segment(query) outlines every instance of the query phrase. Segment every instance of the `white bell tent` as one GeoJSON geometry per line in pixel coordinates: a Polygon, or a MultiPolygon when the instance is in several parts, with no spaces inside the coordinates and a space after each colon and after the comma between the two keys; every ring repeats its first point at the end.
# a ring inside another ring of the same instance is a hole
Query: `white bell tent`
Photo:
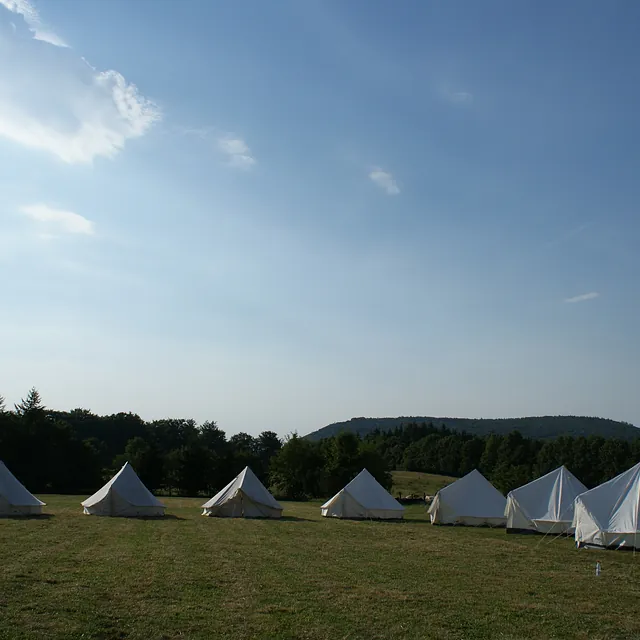
{"type": "Polygon", "coordinates": [[[203,505],[203,515],[221,517],[270,518],[280,518],[283,510],[281,506],[259,480],[248,466],[243,471],[211,499],[203,505]]]}
{"type": "Polygon", "coordinates": [[[443,524],[477,526],[489,526],[496,527],[505,525],[506,519],[504,515],[506,504],[506,499],[478,470],[473,471],[439,491],[436,495],[428,510],[432,524],[443,524]]]}
{"type": "Polygon", "coordinates": [[[588,490],[569,470],[563,466],[521,487],[510,492],[507,497],[507,504],[505,514],[507,518],[507,532],[523,532],[527,531],[558,534],[572,532],[572,526],[575,498],[588,490]]]}
{"type": "Polygon", "coordinates": [[[131,466],[127,461],[116,475],[96,493],[82,502],[85,514],[103,516],[126,517],[163,517],[165,512],[165,506],[146,488],[131,466]]]}
{"type": "Polygon", "coordinates": [[[42,507],[46,504],[33,496],[17,479],[1,460],[0,462],[0,516],[38,515],[42,513],[42,507]]]}
{"type": "Polygon", "coordinates": [[[640,549],[639,511],[640,507],[640,462],[637,465],[614,478],[578,496],[575,503],[573,523],[576,546],[640,549]]]}
{"type": "Polygon", "coordinates": [[[360,473],[332,498],[320,507],[322,516],[353,519],[402,519],[404,514],[404,507],[387,492],[367,470],[363,469],[360,473]]]}

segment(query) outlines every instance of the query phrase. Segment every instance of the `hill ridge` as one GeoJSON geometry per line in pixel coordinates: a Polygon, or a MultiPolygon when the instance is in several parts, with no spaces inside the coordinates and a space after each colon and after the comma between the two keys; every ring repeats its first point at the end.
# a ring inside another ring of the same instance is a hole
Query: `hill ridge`
{"type": "Polygon", "coordinates": [[[540,439],[556,438],[563,435],[577,437],[591,435],[629,440],[640,437],[640,429],[627,422],[591,416],[562,415],[548,416],[529,416],[514,418],[461,418],[422,416],[406,416],[377,418],[355,417],[345,421],[333,423],[310,433],[305,437],[311,440],[319,440],[336,434],[342,431],[350,431],[363,436],[377,429],[384,431],[393,429],[409,423],[432,423],[437,426],[445,425],[449,429],[467,432],[474,435],[502,434],[517,430],[525,436],[540,439]]]}

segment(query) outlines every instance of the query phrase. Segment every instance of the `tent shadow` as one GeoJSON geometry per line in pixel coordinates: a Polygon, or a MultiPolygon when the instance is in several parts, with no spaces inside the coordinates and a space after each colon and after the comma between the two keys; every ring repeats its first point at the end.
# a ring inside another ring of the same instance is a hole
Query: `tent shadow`
{"type": "Polygon", "coordinates": [[[405,522],[413,524],[420,524],[433,526],[429,518],[403,518],[401,522],[405,522]]]}
{"type": "Polygon", "coordinates": [[[48,520],[55,517],[54,514],[46,513],[40,514],[34,514],[12,515],[0,516],[0,520],[48,520]]]}
{"type": "Polygon", "coordinates": [[[560,532],[544,532],[536,530],[518,529],[511,529],[503,527],[510,538],[517,539],[521,536],[537,538],[542,538],[549,537],[550,539],[561,538],[573,538],[575,533],[570,533],[566,531],[560,532]]]}
{"type": "MultiPolygon", "coordinates": [[[[90,514],[92,519],[106,519],[113,518],[121,520],[129,520],[152,521],[162,521],[171,520],[184,521],[190,519],[170,514],[166,514],[162,516],[141,516],[133,515],[129,516],[117,515],[104,515],[90,514]]],[[[85,517],[87,514],[80,513],[85,517]]]]}
{"type": "Polygon", "coordinates": [[[166,514],[162,516],[132,516],[127,519],[132,519],[148,521],[162,521],[171,520],[184,521],[188,519],[186,518],[172,514],[166,514]]]}
{"type": "MultiPolygon", "coordinates": [[[[365,522],[372,523],[382,523],[400,524],[404,522],[413,522],[413,520],[405,518],[367,518],[331,517],[323,517],[321,521],[333,521],[346,522],[361,523],[365,522]]],[[[415,520],[415,522],[423,522],[420,520],[415,520]]]]}
{"type": "Polygon", "coordinates": [[[429,518],[424,519],[420,518],[405,518],[399,522],[405,522],[413,524],[417,524],[428,525],[440,529],[450,529],[455,528],[462,529],[490,529],[505,532],[505,526],[477,525],[468,525],[449,523],[442,523],[432,524],[429,518]]]}
{"type": "Polygon", "coordinates": [[[452,528],[472,530],[474,529],[479,530],[489,530],[502,531],[503,533],[507,530],[504,525],[497,525],[483,524],[473,525],[458,523],[434,523],[433,525],[434,527],[443,529],[452,528]]]}
{"type": "Polygon", "coordinates": [[[210,519],[215,520],[215,519],[224,520],[245,520],[250,521],[271,522],[275,523],[282,522],[317,522],[317,520],[292,516],[282,516],[279,518],[257,517],[235,517],[231,518],[222,516],[210,516],[210,519]]]}

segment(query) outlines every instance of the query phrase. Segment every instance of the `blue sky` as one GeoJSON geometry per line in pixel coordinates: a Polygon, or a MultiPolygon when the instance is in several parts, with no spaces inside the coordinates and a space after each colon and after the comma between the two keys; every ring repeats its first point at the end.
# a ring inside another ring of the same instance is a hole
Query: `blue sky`
{"type": "Polygon", "coordinates": [[[640,424],[640,399],[635,387],[640,374],[639,221],[640,92],[637,37],[640,8],[636,3],[499,1],[476,2],[277,0],[159,2],[155,0],[0,0],[0,162],[1,394],[14,403],[34,384],[52,408],[86,407],[103,414],[128,409],[147,419],[170,416],[217,420],[227,432],[304,432],[353,416],[434,415],[492,417],[570,413],[603,416],[640,424]]]}

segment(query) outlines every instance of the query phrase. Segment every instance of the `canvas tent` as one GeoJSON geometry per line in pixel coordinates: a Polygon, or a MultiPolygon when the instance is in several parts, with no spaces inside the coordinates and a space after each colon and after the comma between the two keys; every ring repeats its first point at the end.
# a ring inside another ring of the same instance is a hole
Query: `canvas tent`
{"type": "Polygon", "coordinates": [[[640,463],[611,480],[578,496],[575,501],[573,524],[577,546],[640,549],[639,511],[640,507],[640,463]]]}
{"type": "Polygon", "coordinates": [[[353,519],[402,519],[404,512],[404,507],[389,494],[365,468],[339,492],[321,507],[322,516],[353,519]]]}
{"type": "Polygon", "coordinates": [[[156,497],[152,495],[139,478],[128,461],[115,476],[97,492],[82,502],[85,514],[102,516],[135,517],[164,517],[165,507],[156,497]]]}
{"type": "Polygon", "coordinates": [[[504,514],[506,505],[506,499],[478,470],[473,471],[439,491],[428,510],[432,524],[445,524],[475,526],[504,526],[506,521],[504,514]]]}
{"type": "Polygon", "coordinates": [[[562,466],[557,469],[521,487],[510,492],[507,497],[507,504],[505,514],[507,518],[507,532],[535,531],[543,533],[563,533],[572,532],[572,525],[575,499],[580,494],[588,490],[566,467],[562,466]]]}
{"type": "Polygon", "coordinates": [[[42,508],[45,504],[33,496],[17,479],[1,460],[0,463],[0,516],[31,515],[42,514],[42,508]]]}
{"type": "Polygon", "coordinates": [[[243,471],[211,499],[203,505],[203,511],[202,515],[222,517],[269,518],[280,518],[283,510],[281,506],[255,475],[248,466],[243,471]]]}

